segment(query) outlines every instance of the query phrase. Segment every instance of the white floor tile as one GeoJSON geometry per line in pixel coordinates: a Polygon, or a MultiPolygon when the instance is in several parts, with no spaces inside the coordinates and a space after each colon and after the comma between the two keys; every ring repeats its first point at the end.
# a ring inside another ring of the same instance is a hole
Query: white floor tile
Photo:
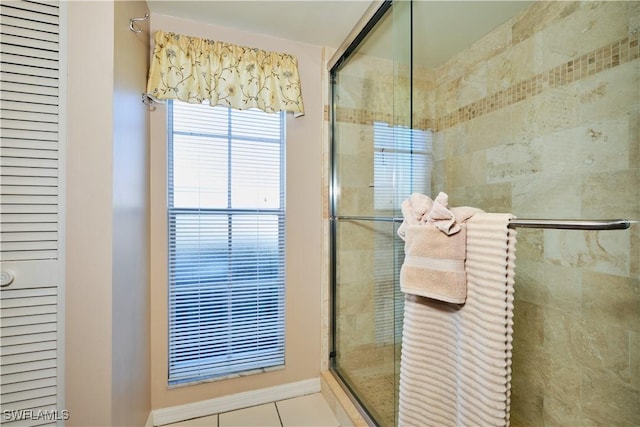
{"type": "Polygon", "coordinates": [[[171,424],[162,427],[218,427],[218,414],[214,415],[198,418],[171,424]]]}
{"type": "Polygon", "coordinates": [[[219,427],[280,427],[281,425],[277,410],[274,404],[270,402],[270,404],[261,405],[234,411],[219,414],[219,427]]]}
{"type": "Polygon", "coordinates": [[[338,427],[339,424],[334,414],[323,397],[320,393],[308,395],[276,402],[277,408],[284,427],[338,427]]]}

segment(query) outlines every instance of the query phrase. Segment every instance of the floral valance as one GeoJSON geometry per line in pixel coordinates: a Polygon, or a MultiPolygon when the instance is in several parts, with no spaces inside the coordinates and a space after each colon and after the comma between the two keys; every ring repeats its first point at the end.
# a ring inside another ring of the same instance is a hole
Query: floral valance
{"type": "Polygon", "coordinates": [[[211,105],[224,105],[239,109],[257,108],[266,112],[286,111],[298,116],[304,114],[301,87],[296,57],[287,53],[272,52],[216,41],[157,31],[155,35],[155,46],[151,63],[147,88],[148,95],[159,100],[174,99],[192,103],[201,103],[208,100],[211,105]]]}

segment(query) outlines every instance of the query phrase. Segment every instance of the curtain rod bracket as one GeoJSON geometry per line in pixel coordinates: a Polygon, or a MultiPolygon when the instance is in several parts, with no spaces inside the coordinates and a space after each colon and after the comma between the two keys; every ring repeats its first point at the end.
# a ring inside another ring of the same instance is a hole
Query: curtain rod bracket
{"type": "Polygon", "coordinates": [[[155,104],[155,100],[150,96],[146,93],[142,93],[141,95],[141,99],[142,103],[149,107],[150,111],[154,111],[156,108],[154,104],[155,104]]]}
{"type": "Polygon", "coordinates": [[[134,25],[134,23],[148,20],[149,19],[149,15],[147,12],[144,17],[140,18],[131,18],[129,27],[130,31],[134,32],[135,33],[141,33],[143,32],[143,28],[139,28],[134,25]]]}

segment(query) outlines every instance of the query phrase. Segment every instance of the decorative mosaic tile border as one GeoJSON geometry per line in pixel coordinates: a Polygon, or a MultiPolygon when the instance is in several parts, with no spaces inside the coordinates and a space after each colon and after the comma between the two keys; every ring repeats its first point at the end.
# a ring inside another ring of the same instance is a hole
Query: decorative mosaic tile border
{"type": "MultiPolygon", "coordinates": [[[[413,126],[417,129],[431,129],[437,131],[443,130],[530,98],[541,93],[546,89],[560,87],[634,60],[639,58],[640,54],[639,38],[640,34],[636,33],[631,37],[626,37],[580,56],[549,70],[517,83],[510,87],[471,103],[437,119],[429,118],[414,120],[413,126]]],[[[338,107],[336,113],[337,122],[369,125],[376,121],[391,122],[394,114],[338,107]]],[[[328,119],[328,110],[325,106],[325,119],[328,119]]]]}
{"type": "Polygon", "coordinates": [[[435,130],[437,131],[451,127],[532,97],[539,94],[546,89],[560,87],[603,71],[631,61],[639,57],[639,38],[637,33],[633,38],[624,38],[592,51],[558,66],[548,71],[541,73],[494,94],[483,98],[435,120],[435,130]]]}

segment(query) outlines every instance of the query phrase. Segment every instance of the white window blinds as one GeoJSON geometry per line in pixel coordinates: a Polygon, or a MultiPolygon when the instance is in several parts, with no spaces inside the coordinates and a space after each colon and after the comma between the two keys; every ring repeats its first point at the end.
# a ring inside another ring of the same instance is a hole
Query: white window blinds
{"type": "MultiPolygon", "coordinates": [[[[401,216],[400,209],[402,201],[415,192],[429,194],[431,185],[430,180],[432,165],[432,135],[430,130],[421,130],[391,125],[381,122],[374,122],[374,204],[377,216],[401,216]]],[[[377,343],[386,344],[396,342],[401,336],[404,305],[404,295],[401,291],[397,281],[404,256],[403,245],[398,244],[397,233],[398,224],[384,225],[378,227],[393,227],[392,231],[384,228],[386,232],[376,233],[375,244],[375,268],[374,272],[376,286],[374,300],[375,308],[375,338],[377,343]]]]}
{"type": "Polygon", "coordinates": [[[169,268],[169,384],[175,384],[284,364],[284,113],[269,114],[255,110],[236,110],[224,107],[169,101],[169,178],[168,182],[169,268]]]}
{"type": "Polygon", "coordinates": [[[397,126],[391,126],[382,122],[374,122],[374,206],[377,211],[384,211],[388,213],[399,210],[402,202],[413,192],[428,193],[430,189],[430,173],[432,166],[432,139],[430,130],[425,131],[397,126]]]}

